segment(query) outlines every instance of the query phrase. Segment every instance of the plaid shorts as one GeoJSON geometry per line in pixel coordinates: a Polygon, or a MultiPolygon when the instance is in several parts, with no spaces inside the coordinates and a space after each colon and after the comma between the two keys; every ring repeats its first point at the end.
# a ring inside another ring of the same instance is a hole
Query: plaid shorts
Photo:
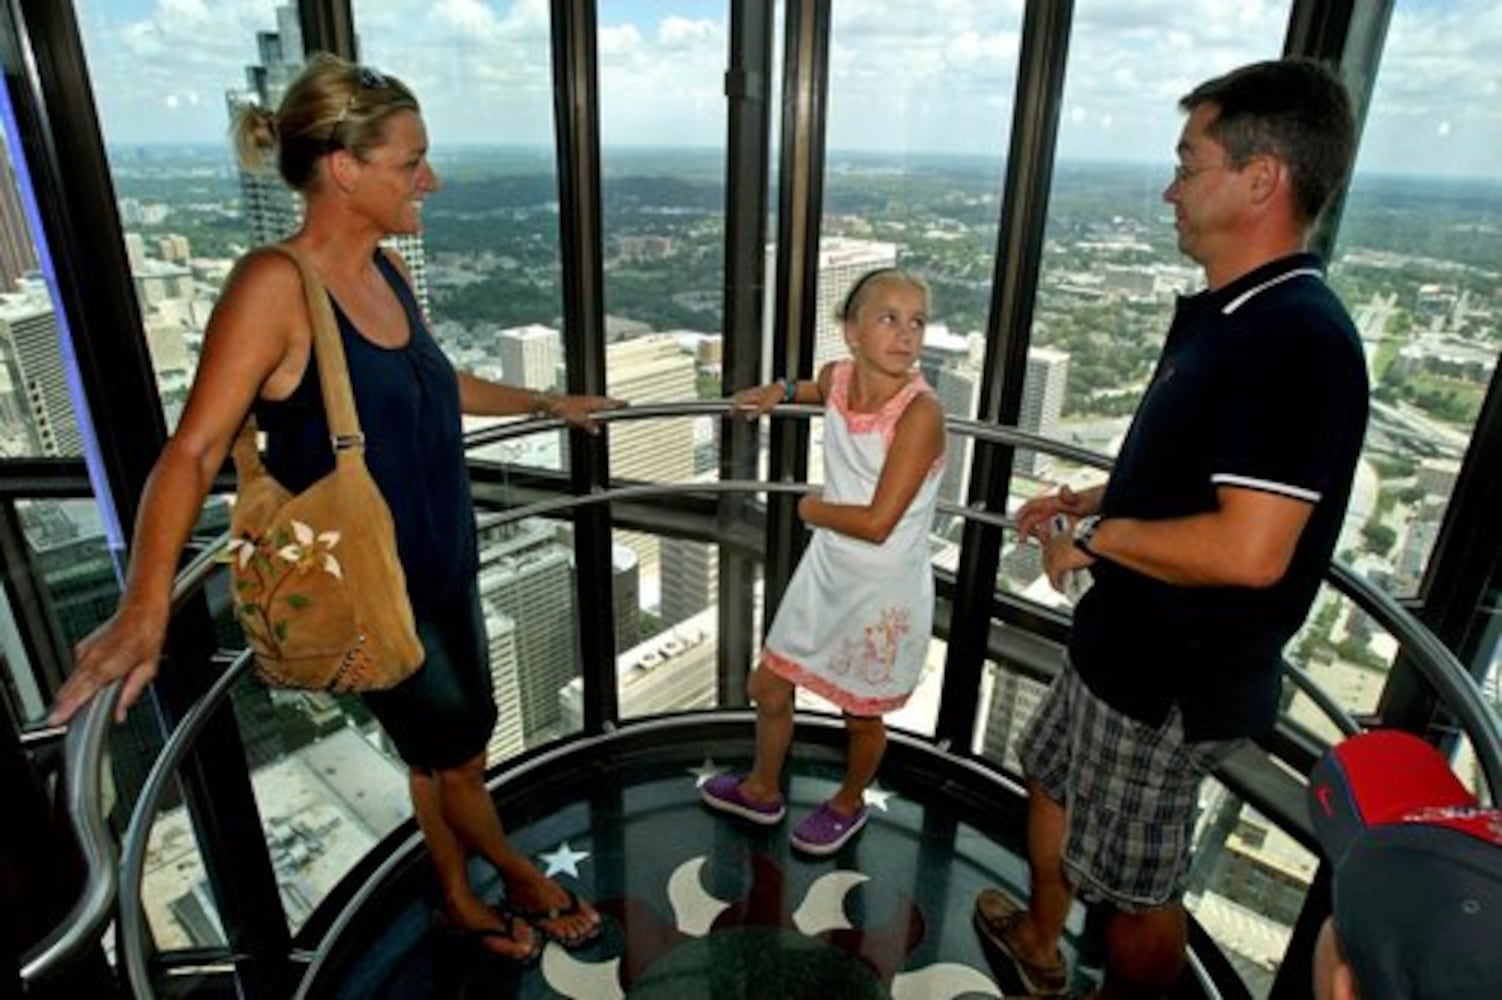
{"type": "Polygon", "coordinates": [[[1066,809],[1067,829],[1063,860],[1066,877],[1085,901],[1104,901],[1127,913],[1158,909],[1182,897],[1187,881],[1201,779],[1219,762],[1245,742],[1239,739],[1185,743],[1180,712],[1176,705],[1162,725],[1154,727],[1119,712],[1092,694],[1072,667],[1066,664],[1022,735],[1018,750],[1025,776],[1066,809]]]}

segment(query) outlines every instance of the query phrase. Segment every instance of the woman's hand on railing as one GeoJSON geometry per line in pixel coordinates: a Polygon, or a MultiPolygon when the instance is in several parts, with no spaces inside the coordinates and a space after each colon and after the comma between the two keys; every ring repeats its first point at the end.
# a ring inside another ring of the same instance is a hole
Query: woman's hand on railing
{"type": "Polygon", "coordinates": [[[114,712],[116,722],[123,721],[128,711],[155,676],[166,635],[168,612],[165,606],[158,610],[123,603],[114,615],[75,646],[73,671],[58,693],[49,715],[49,724],[63,725],[102,688],[118,678],[126,678],[114,712]]]}
{"type": "Polygon", "coordinates": [[[628,405],[625,401],[604,396],[586,395],[565,395],[552,398],[547,407],[546,414],[592,434],[597,434],[599,430],[598,424],[592,419],[592,415],[600,410],[615,409],[628,405]]]}

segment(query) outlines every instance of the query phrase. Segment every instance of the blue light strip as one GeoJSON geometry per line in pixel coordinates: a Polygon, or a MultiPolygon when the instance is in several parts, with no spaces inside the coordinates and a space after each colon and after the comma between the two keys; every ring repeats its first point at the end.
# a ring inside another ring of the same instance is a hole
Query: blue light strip
{"type": "Polygon", "coordinates": [[[23,211],[27,221],[42,276],[52,302],[60,339],[59,345],[71,400],[78,421],[84,459],[118,580],[123,586],[126,542],[110,487],[77,360],[70,328],[61,301],[51,254],[36,202],[35,192],[24,153],[12,139],[20,135],[8,86],[0,86],[0,142],[6,143],[23,211]]]}

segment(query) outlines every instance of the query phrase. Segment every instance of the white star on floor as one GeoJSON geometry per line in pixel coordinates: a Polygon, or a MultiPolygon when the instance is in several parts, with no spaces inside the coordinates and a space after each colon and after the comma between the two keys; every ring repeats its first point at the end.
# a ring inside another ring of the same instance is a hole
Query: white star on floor
{"type": "Polygon", "coordinates": [[[543,853],[538,856],[545,864],[545,875],[549,877],[564,872],[575,878],[579,877],[578,866],[579,862],[589,857],[591,852],[573,850],[565,840],[556,850],[550,853],[543,853]]]}
{"type": "Polygon", "coordinates": [[[874,783],[863,791],[863,800],[866,805],[879,809],[885,812],[889,811],[888,800],[895,795],[893,791],[881,788],[878,784],[874,783]]]}
{"type": "Polygon", "coordinates": [[[701,787],[713,777],[729,772],[730,768],[716,765],[712,758],[706,758],[702,764],[697,767],[687,769],[687,773],[696,776],[696,788],[701,787]]]}

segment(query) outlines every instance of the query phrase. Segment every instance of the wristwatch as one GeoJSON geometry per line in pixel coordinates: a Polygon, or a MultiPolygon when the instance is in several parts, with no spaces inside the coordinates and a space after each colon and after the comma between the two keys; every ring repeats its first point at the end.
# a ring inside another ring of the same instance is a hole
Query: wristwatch
{"type": "Polygon", "coordinates": [[[1099,554],[1090,546],[1102,519],[1100,515],[1091,515],[1079,519],[1073,527],[1072,536],[1073,544],[1082,551],[1093,558],[1100,558],[1099,554]]]}

